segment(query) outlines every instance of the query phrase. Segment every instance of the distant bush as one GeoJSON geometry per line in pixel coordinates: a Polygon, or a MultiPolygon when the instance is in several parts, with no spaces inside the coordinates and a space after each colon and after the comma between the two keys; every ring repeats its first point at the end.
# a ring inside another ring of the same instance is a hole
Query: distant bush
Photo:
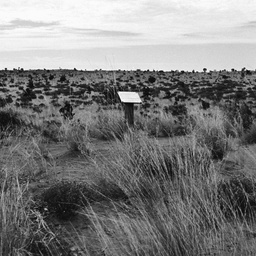
{"type": "Polygon", "coordinates": [[[35,89],[34,92],[34,93],[39,94],[43,93],[41,92],[43,91],[39,89],[35,89]]]}
{"type": "Polygon", "coordinates": [[[54,75],[50,74],[49,76],[49,80],[53,80],[54,79],[54,75]]]}
{"type": "Polygon", "coordinates": [[[60,80],[59,78],[59,82],[65,82],[66,80],[66,76],[65,75],[61,75],[60,80]]]}
{"type": "Polygon", "coordinates": [[[154,83],[156,80],[156,78],[152,76],[149,76],[148,81],[150,83],[154,83]]]}
{"type": "Polygon", "coordinates": [[[179,104],[175,105],[165,106],[164,109],[165,112],[168,113],[170,112],[173,116],[186,116],[187,114],[187,108],[185,104],[179,104]]]}

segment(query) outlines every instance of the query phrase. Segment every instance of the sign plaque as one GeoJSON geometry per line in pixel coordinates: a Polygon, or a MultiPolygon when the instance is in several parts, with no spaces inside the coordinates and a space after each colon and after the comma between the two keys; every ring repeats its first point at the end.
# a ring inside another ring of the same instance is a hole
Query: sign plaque
{"type": "Polygon", "coordinates": [[[126,92],[119,91],[121,92],[118,92],[119,97],[121,101],[124,105],[125,114],[125,118],[130,126],[134,126],[134,104],[138,104],[142,103],[142,102],[138,93],[134,92],[126,92]]]}

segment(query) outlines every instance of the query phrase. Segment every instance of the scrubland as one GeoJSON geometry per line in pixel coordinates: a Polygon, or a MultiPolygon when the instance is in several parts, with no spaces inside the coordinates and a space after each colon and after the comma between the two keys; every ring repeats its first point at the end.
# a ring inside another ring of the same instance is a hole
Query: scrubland
{"type": "Polygon", "coordinates": [[[122,106],[118,103],[101,106],[97,103],[88,104],[82,108],[76,107],[74,120],[65,120],[60,116],[57,106],[51,106],[36,114],[30,107],[22,108],[8,104],[0,108],[1,131],[0,154],[0,255],[172,255],[254,255],[256,251],[255,245],[256,175],[255,169],[256,153],[254,134],[256,130],[253,116],[248,116],[242,107],[236,109],[220,101],[204,111],[198,104],[187,105],[186,110],[177,115],[160,106],[157,113],[151,105],[146,116],[139,106],[135,111],[135,127],[129,127],[124,119],[122,106]]]}

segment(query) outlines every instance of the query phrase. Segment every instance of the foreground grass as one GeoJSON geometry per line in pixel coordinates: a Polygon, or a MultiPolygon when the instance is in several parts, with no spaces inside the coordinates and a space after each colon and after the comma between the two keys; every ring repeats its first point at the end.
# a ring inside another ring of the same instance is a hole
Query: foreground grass
{"type": "Polygon", "coordinates": [[[79,246],[87,249],[79,252],[82,255],[227,255],[252,255],[256,253],[256,249],[253,245],[253,220],[256,201],[256,183],[253,175],[227,180],[222,180],[215,161],[220,161],[228,152],[231,139],[225,129],[226,125],[222,114],[218,109],[210,115],[191,114],[194,120],[188,123],[189,136],[170,139],[167,146],[160,144],[158,140],[149,138],[147,129],[136,130],[120,129],[117,125],[122,119],[110,114],[105,116],[101,113],[97,119],[87,117],[86,122],[81,119],[79,123],[66,123],[61,126],[60,133],[70,149],[90,156],[91,137],[103,133],[97,128],[100,121],[107,127],[104,131],[115,141],[115,158],[108,162],[101,171],[101,180],[96,184],[90,185],[79,182],[55,182],[36,199],[29,193],[29,183],[37,179],[41,173],[49,174],[51,170],[43,152],[43,145],[40,135],[29,137],[25,141],[17,141],[7,149],[10,155],[1,168],[0,185],[1,189],[0,204],[1,213],[0,244],[0,255],[73,255],[77,252],[71,250],[75,239],[64,240],[50,224],[48,215],[70,220],[77,215],[85,217],[90,225],[90,229],[96,235],[95,244],[97,251],[88,249],[93,246],[86,237],[79,242],[79,246]],[[109,211],[99,211],[98,207],[108,204],[109,211]],[[12,164],[7,164],[12,159],[12,164]]]}
{"type": "Polygon", "coordinates": [[[106,255],[229,255],[247,255],[256,251],[251,246],[249,236],[253,237],[253,233],[250,233],[251,219],[247,216],[254,213],[255,195],[255,182],[253,178],[236,182],[223,182],[219,180],[217,170],[212,161],[210,152],[206,148],[201,148],[195,139],[180,139],[171,144],[171,149],[166,156],[166,150],[157,143],[141,135],[131,134],[120,143],[118,150],[120,152],[119,159],[105,174],[127,194],[130,200],[124,211],[117,211],[110,215],[104,216],[99,215],[92,208],[85,211],[86,216],[92,220],[102,246],[106,255]],[[244,213],[248,210],[248,215],[244,213]]]}
{"type": "Polygon", "coordinates": [[[34,203],[28,192],[28,184],[21,184],[18,177],[10,177],[7,170],[2,170],[1,175],[5,177],[1,179],[0,210],[0,255],[58,255],[59,253],[63,253],[64,249],[63,244],[61,244],[56,234],[53,233],[39,212],[33,208],[34,203]]]}

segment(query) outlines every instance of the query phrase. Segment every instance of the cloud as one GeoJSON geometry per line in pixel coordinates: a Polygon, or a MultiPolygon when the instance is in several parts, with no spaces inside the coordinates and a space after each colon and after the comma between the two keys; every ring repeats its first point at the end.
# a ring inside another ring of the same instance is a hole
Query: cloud
{"type": "Polygon", "coordinates": [[[183,37],[190,38],[202,38],[206,37],[206,34],[202,33],[186,33],[182,34],[183,37]]]}
{"type": "Polygon", "coordinates": [[[251,22],[244,23],[241,27],[245,29],[247,29],[256,28],[256,21],[249,21],[251,22]]]}
{"type": "Polygon", "coordinates": [[[142,34],[138,33],[137,33],[125,31],[107,30],[95,29],[91,29],[73,28],[65,28],[64,31],[69,33],[73,33],[83,35],[89,36],[106,37],[136,37],[142,34]]]}
{"type": "Polygon", "coordinates": [[[12,30],[20,28],[37,28],[48,27],[55,26],[59,25],[59,22],[46,22],[38,21],[26,20],[20,19],[11,20],[9,24],[1,25],[0,26],[0,30],[12,30]]]}

